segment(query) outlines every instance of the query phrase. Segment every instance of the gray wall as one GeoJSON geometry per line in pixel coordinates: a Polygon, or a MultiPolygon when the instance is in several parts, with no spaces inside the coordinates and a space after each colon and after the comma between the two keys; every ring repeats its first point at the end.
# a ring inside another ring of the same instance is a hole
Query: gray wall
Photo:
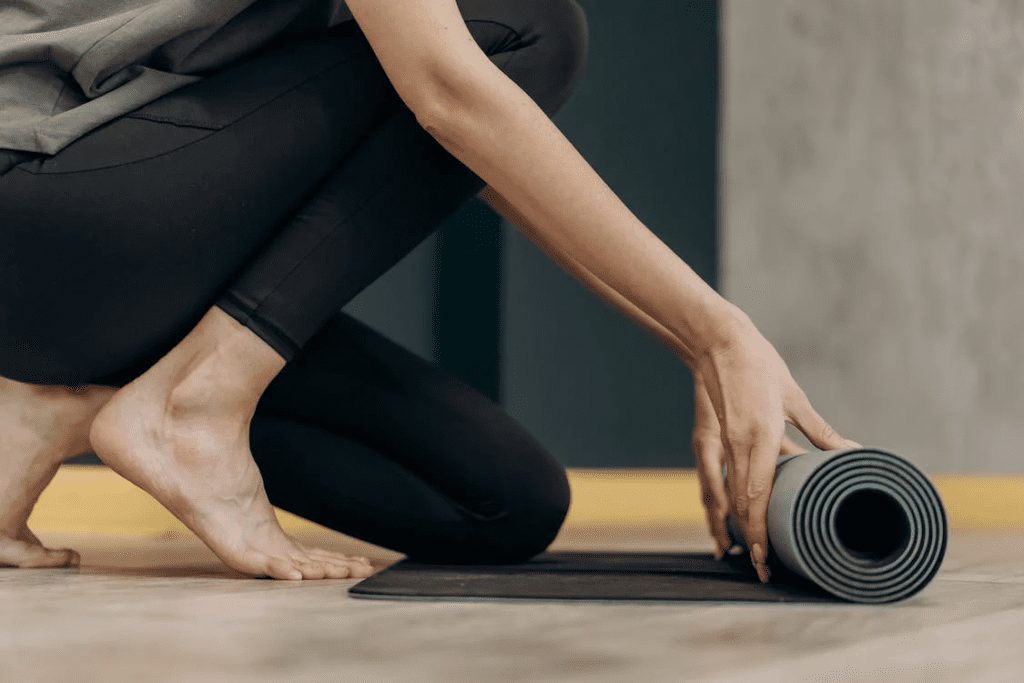
{"type": "Polygon", "coordinates": [[[842,432],[861,442],[887,446],[915,458],[933,471],[1024,472],[1024,226],[1024,3],[992,0],[726,0],[723,19],[724,65],[722,275],[726,294],[748,312],[782,354],[818,409],[842,432]]]}

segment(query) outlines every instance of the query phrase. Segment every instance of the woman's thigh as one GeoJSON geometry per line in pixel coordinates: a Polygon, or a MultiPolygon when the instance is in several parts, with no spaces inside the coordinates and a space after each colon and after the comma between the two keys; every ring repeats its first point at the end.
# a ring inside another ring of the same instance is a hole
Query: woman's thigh
{"type": "MultiPolygon", "coordinates": [[[[321,184],[319,190],[280,230],[274,240],[234,281],[217,304],[270,345],[288,361],[333,314],[426,238],[452,211],[483,188],[485,182],[453,156],[420,126],[412,112],[402,107],[383,121],[321,184]]],[[[564,100],[580,67],[576,49],[582,29],[573,4],[548,0],[541,3],[528,0],[465,0],[459,4],[471,34],[499,68],[552,113],[564,100]]]]}
{"type": "Polygon", "coordinates": [[[165,351],[196,322],[222,287],[329,172],[388,111],[401,105],[364,38],[350,23],[331,31],[276,46],[223,69],[91,132],[52,157],[22,164],[0,178],[0,211],[4,216],[0,250],[6,257],[0,272],[0,375],[35,382],[85,382],[165,351]]]}
{"type": "MultiPolygon", "coordinates": [[[[0,253],[8,254],[0,269],[0,375],[31,382],[68,383],[102,381],[149,366],[178,341],[329,176],[376,127],[404,107],[354,21],[327,31],[284,40],[91,132],[52,157],[20,164],[0,178],[0,253]]],[[[581,68],[586,29],[573,0],[461,0],[460,5],[472,34],[487,54],[549,113],[558,108],[567,96],[581,68]]],[[[393,149],[394,165],[401,168],[403,149],[393,149]]]]}

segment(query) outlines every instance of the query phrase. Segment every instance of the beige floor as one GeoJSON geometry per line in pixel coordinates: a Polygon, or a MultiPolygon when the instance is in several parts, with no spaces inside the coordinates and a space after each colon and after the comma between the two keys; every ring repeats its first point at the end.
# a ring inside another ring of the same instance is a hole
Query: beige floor
{"type": "MultiPolygon", "coordinates": [[[[191,539],[68,537],[47,539],[76,545],[82,551],[85,566],[79,571],[0,571],[0,681],[49,680],[241,681],[512,680],[851,680],[1022,680],[1024,673],[1024,533],[963,533],[954,536],[943,572],[925,592],[903,604],[881,607],[837,605],[541,603],[427,603],[353,600],[343,592],[351,581],[288,583],[242,579],[220,569],[211,554],[191,539]]],[[[553,548],[702,549],[706,547],[697,529],[603,530],[565,529],[553,548]]],[[[366,553],[387,563],[399,556],[333,535],[326,542],[340,550],[366,553]]]]}

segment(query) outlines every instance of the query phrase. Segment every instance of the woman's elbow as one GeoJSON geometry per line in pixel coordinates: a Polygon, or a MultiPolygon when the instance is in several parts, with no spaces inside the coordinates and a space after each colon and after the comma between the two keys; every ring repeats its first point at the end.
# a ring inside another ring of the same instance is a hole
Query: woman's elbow
{"type": "Polygon", "coordinates": [[[480,108],[480,99],[488,88],[485,74],[480,74],[467,66],[452,68],[439,68],[420,78],[415,86],[406,89],[403,99],[414,115],[419,125],[436,137],[449,138],[457,135],[460,128],[473,117],[473,112],[480,108]]]}
{"type": "Polygon", "coordinates": [[[436,93],[429,93],[411,101],[409,106],[420,126],[434,137],[440,139],[447,139],[455,134],[454,122],[461,116],[462,106],[456,101],[436,93]]]}

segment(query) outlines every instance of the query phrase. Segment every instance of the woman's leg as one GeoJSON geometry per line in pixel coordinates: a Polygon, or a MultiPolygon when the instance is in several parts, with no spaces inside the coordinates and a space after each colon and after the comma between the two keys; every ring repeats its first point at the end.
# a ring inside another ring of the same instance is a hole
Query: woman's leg
{"type": "Polygon", "coordinates": [[[73,456],[89,450],[88,436],[89,426],[97,412],[115,391],[109,387],[83,387],[43,386],[19,383],[0,377],[0,567],[60,567],[78,564],[78,554],[68,549],[52,550],[45,548],[27,526],[28,518],[38,497],[54,476],[61,463],[73,456]]]}
{"type": "MultiPolygon", "coordinates": [[[[34,336],[14,340],[0,350],[0,363],[32,381],[74,382],[100,373],[115,384],[133,376],[157,356],[161,361],[108,411],[97,433],[101,454],[181,516],[232,566],[253,573],[290,574],[272,559],[296,560],[263,502],[262,486],[238,434],[248,428],[248,411],[289,350],[276,346],[279,356],[245,340],[242,330],[272,343],[279,331],[298,346],[333,310],[402,256],[417,240],[403,240],[402,226],[430,226],[431,217],[448,213],[483,184],[439,149],[407,112],[404,126],[388,115],[380,131],[420,132],[420,143],[407,149],[439,162],[436,167],[391,149],[397,184],[374,173],[381,163],[370,151],[375,135],[353,149],[351,140],[397,101],[357,31],[290,46],[279,48],[160,101],[86,139],[12,183],[0,182],[0,203],[23,198],[20,226],[34,222],[51,241],[78,286],[54,288],[50,278],[32,284],[32,274],[53,266],[51,250],[37,245],[39,264],[25,245],[26,229],[13,231],[12,252],[28,256],[13,273],[13,291],[24,290],[40,307],[3,302],[18,334],[34,336]],[[377,272],[367,268],[328,296],[317,296],[317,278],[297,277],[321,267],[326,277],[347,273],[348,264],[359,263],[364,243],[334,236],[352,229],[344,213],[373,218],[374,210],[349,203],[363,194],[344,194],[347,179],[384,179],[393,192],[411,190],[410,200],[384,193],[371,196],[383,217],[394,206],[406,206],[405,222],[384,226],[382,248],[395,248],[390,258],[375,251],[377,272]],[[260,260],[238,282],[252,284],[259,300],[263,292],[295,291],[295,301],[270,300],[251,311],[230,310],[238,324],[231,325],[219,307],[209,311],[175,351],[161,355],[195,319],[202,301],[210,302],[258,246],[267,246],[260,260]],[[287,79],[315,64],[314,75],[237,117],[239,105],[249,106],[246,73],[254,88],[287,79]],[[319,211],[301,212],[293,223],[273,228],[283,210],[281,197],[305,199],[329,209],[321,222],[308,219],[319,211]],[[139,155],[136,134],[156,145],[149,125],[169,133],[158,142],[171,148],[126,163],[118,151],[139,155]],[[110,234],[113,258],[98,269],[82,268],[102,234],[110,234]],[[169,407],[188,424],[188,445],[174,442],[183,425],[153,412],[153,406],[169,407]],[[71,328],[61,337],[45,313],[70,311],[71,328]],[[444,196],[452,204],[435,204],[438,194],[420,190],[425,182],[444,190],[460,179],[465,185],[444,196]],[[234,375],[219,361],[225,347],[247,349],[228,356],[241,365],[234,375]],[[323,182],[309,182],[335,161],[342,165],[323,182]],[[304,111],[302,133],[286,125],[296,111],[304,111]],[[290,330],[288,313],[308,311],[290,330]],[[282,161],[286,171],[275,176],[269,160],[282,161]],[[377,163],[359,174],[359,158],[377,163]],[[80,230],[83,217],[101,233],[80,230]],[[234,481],[214,474],[222,470],[239,474],[234,481]],[[96,201],[95,193],[105,188],[110,201],[96,201]],[[212,492],[198,483],[224,485],[212,492]],[[207,450],[202,468],[194,456],[207,450]],[[206,430],[194,423],[206,416],[206,430]],[[248,276],[262,271],[270,280],[248,276]],[[266,191],[277,180],[279,193],[266,191]],[[104,154],[109,165],[96,166],[104,154]]],[[[466,20],[489,54],[496,54],[523,87],[557,103],[569,82],[552,82],[538,57],[571,55],[556,40],[578,45],[579,19],[570,3],[516,3],[517,11],[537,10],[514,30],[494,19],[507,3],[464,2],[480,10],[481,18],[466,20]],[[520,53],[532,70],[516,73],[511,56],[520,53]]],[[[555,74],[574,74],[555,65],[555,74]]]]}
{"type": "Polygon", "coordinates": [[[569,504],[569,490],[564,468],[520,425],[489,398],[344,313],[339,313],[307,343],[295,359],[273,380],[260,401],[251,428],[251,446],[273,504],[328,527],[428,562],[475,563],[523,561],[546,548],[561,527],[569,504]]]}
{"type": "MultiPolygon", "coordinates": [[[[484,187],[484,182],[455,158],[418,124],[413,113],[402,105],[375,130],[321,186],[316,194],[232,284],[216,304],[258,334],[288,360],[340,308],[435,230],[448,214],[484,187]]],[[[462,0],[458,3],[473,36],[500,69],[526,91],[551,116],[567,99],[584,66],[587,33],[584,15],[573,0],[462,0]]]]}
{"type": "Polygon", "coordinates": [[[0,375],[25,382],[123,384],[148,368],[184,337],[235,278],[316,191],[318,186],[400,103],[360,32],[350,22],[326,33],[273,46],[165,96],[84,136],[52,157],[19,165],[0,178],[0,253],[18,255],[0,263],[0,375]]]}
{"type": "MultiPolygon", "coordinates": [[[[47,160],[28,162],[0,177],[0,253],[17,255],[0,263],[0,375],[35,384],[121,384],[172,350],[195,348],[177,343],[217,298],[225,285],[313,191],[322,177],[345,158],[397,102],[370,50],[352,24],[322,35],[269,49],[96,130],[47,160]],[[294,112],[304,112],[304,127],[294,125],[294,112]]],[[[51,444],[36,447],[37,457],[26,463],[16,443],[0,448],[3,476],[14,493],[0,500],[5,540],[25,542],[18,523],[52,474],[51,454],[62,450],[56,442],[88,439],[88,420],[83,430],[52,431],[51,444]]],[[[308,557],[290,546],[255,485],[249,523],[274,541],[223,538],[221,552],[231,566],[242,571],[289,577],[299,564],[304,575],[313,577],[324,569],[308,570],[308,557]],[[265,545],[258,557],[230,543],[265,545]]],[[[188,477],[166,477],[146,484],[167,505],[172,486],[188,477]]],[[[232,333],[242,332],[276,363],[281,359],[250,332],[221,312],[232,333]]],[[[33,400],[32,412],[44,417],[58,410],[51,400],[33,400]]],[[[127,425],[122,434],[136,438],[153,430],[141,422],[127,425]]],[[[228,504],[243,504],[238,490],[216,493],[228,504]]],[[[27,387],[9,382],[0,391],[14,397],[27,387]]],[[[254,383],[260,375],[247,365],[239,374],[254,383]]],[[[17,552],[0,562],[24,565],[17,552]]],[[[252,482],[252,466],[236,468],[252,482]]],[[[246,480],[223,479],[228,489],[246,480]]],[[[215,526],[217,516],[199,515],[215,526]]],[[[197,427],[192,435],[209,433],[197,427]]]]}

